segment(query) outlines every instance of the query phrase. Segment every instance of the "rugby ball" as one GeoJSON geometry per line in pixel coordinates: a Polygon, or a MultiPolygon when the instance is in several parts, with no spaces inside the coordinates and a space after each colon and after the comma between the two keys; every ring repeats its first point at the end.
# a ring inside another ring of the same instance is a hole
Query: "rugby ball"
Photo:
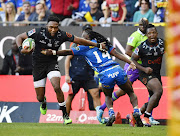
{"type": "Polygon", "coordinates": [[[23,49],[28,47],[28,49],[31,49],[35,47],[35,43],[33,39],[31,38],[27,38],[23,41],[22,46],[23,49]]]}

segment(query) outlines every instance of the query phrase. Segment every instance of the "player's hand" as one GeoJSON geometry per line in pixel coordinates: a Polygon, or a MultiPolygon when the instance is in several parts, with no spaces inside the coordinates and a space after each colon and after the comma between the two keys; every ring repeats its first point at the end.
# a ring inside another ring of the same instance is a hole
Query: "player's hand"
{"type": "Polygon", "coordinates": [[[21,53],[26,54],[31,54],[34,50],[34,48],[30,49],[28,48],[30,47],[27,47],[23,49],[22,48],[21,53]]]}
{"type": "Polygon", "coordinates": [[[128,72],[130,69],[135,70],[136,69],[136,65],[132,62],[131,62],[128,68],[128,72]]]}
{"type": "Polygon", "coordinates": [[[49,56],[53,55],[53,50],[51,49],[45,49],[47,50],[42,50],[41,53],[45,55],[49,56]]]}
{"type": "Polygon", "coordinates": [[[71,79],[69,75],[65,75],[65,80],[67,83],[71,83],[71,79]]]}
{"type": "Polygon", "coordinates": [[[19,72],[24,71],[24,68],[20,67],[21,66],[17,66],[15,70],[15,73],[21,73],[19,72]]]}
{"type": "Polygon", "coordinates": [[[153,69],[149,67],[146,67],[144,72],[147,74],[151,74],[153,71],[153,69]]]}
{"type": "Polygon", "coordinates": [[[105,43],[107,42],[98,43],[100,44],[99,50],[105,52],[109,49],[106,48],[106,44],[105,43]]]}

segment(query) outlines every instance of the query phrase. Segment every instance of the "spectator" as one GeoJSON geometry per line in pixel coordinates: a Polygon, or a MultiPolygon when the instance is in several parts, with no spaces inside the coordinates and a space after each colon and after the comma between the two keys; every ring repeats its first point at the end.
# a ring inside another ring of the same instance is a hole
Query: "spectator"
{"type": "Polygon", "coordinates": [[[65,19],[66,18],[71,18],[72,14],[72,11],[78,9],[79,5],[79,0],[51,0],[51,9],[54,15],[56,15],[60,20],[61,21],[65,19]]]}
{"type": "Polygon", "coordinates": [[[36,1],[38,0],[16,0],[17,10],[17,14],[20,15],[23,9],[22,10],[23,6],[23,2],[25,1],[29,1],[31,5],[31,12],[32,14],[35,10],[36,1]]]}
{"type": "Polygon", "coordinates": [[[40,0],[40,2],[44,4],[46,8],[46,10],[51,10],[51,1],[49,0],[40,0]]]}
{"type": "Polygon", "coordinates": [[[106,9],[105,18],[106,19],[105,22],[105,24],[108,17],[109,12],[108,9],[109,8],[110,9],[111,17],[113,22],[118,22],[118,24],[122,24],[124,22],[127,12],[127,10],[125,4],[123,0],[115,0],[117,1],[113,0],[106,0],[107,4],[106,5],[108,8],[106,9]]]}
{"type": "Polygon", "coordinates": [[[167,4],[167,0],[151,0],[152,10],[154,12],[155,16],[154,17],[154,21],[152,21],[156,23],[157,22],[165,22],[165,17],[167,4]]]}
{"type": "Polygon", "coordinates": [[[77,21],[81,21],[83,17],[86,13],[90,11],[90,7],[89,4],[90,0],[80,0],[78,11],[77,9],[72,15],[72,19],[76,20],[77,21]]]}
{"type": "Polygon", "coordinates": [[[16,26],[25,26],[29,24],[28,22],[30,19],[31,18],[32,18],[33,13],[31,13],[31,5],[29,1],[25,1],[24,3],[23,1],[22,11],[23,11],[18,17],[16,21],[23,21],[28,23],[26,24],[16,24],[16,26]]]}
{"type": "MultiPolygon", "coordinates": [[[[35,11],[36,9],[36,13],[31,17],[33,18],[29,20],[31,21],[47,21],[50,14],[51,14],[50,11],[45,9],[45,5],[39,1],[36,3],[35,11]]],[[[41,26],[45,24],[43,24],[31,24],[34,26],[38,26],[36,25],[41,26]]]]}
{"type": "Polygon", "coordinates": [[[32,73],[32,56],[30,55],[25,55],[20,53],[15,41],[14,39],[12,42],[12,46],[10,50],[7,52],[3,61],[3,63],[2,70],[0,70],[0,74],[2,75],[6,75],[10,72],[8,71],[11,70],[11,75],[31,75],[32,73]]]}
{"type": "MultiPolygon", "coordinates": [[[[103,27],[109,27],[112,25],[107,23],[111,23],[112,22],[112,18],[110,16],[110,12],[108,11],[107,13],[109,14],[107,19],[104,18],[106,17],[104,17],[106,13],[105,14],[106,10],[107,7],[106,6],[106,1],[104,1],[101,6],[102,11],[104,15],[104,16],[99,19],[100,25],[103,27]],[[105,20],[106,20],[106,21],[105,22],[105,20]]],[[[108,8],[107,10],[109,10],[108,8]]]]}
{"type": "Polygon", "coordinates": [[[153,22],[154,17],[154,13],[153,12],[151,8],[150,10],[150,4],[149,0],[140,0],[140,10],[135,12],[134,16],[133,17],[133,22],[137,22],[138,23],[139,22],[141,18],[147,18],[149,22],[153,22]]]}
{"type": "Polygon", "coordinates": [[[99,22],[99,19],[104,16],[103,15],[102,11],[97,8],[99,7],[98,0],[90,0],[90,4],[89,2],[90,6],[90,12],[87,12],[84,16],[83,21],[92,22],[97,22],[95,23],[99,22]]]}
{"type": "Polygon", "coordinates": [[[139,0],[126,0],[124,1],[126,6],[127,12],[125,21],[128,22],[132,22],[133,20],[133,16],[136,11],[137,11],[136,4],[138,1],[139,0]]]}
{"type": "MultiPolygon", "coordinates": [[[[12,2],[8,2],[6,5],[5,14],[6,15],[2,16],[2,21],[5,22],[13,22],[17,19],[18,15],[16,13],[15,7],[13,3],[12,2]]],[[[3,26],[11,26],[15,24],[9,23],[4,23],[3,26]]]]}

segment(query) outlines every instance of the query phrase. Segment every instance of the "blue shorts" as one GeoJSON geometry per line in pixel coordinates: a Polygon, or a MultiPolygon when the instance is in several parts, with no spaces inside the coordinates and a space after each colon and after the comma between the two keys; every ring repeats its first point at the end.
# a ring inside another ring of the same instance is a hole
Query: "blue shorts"
{"type": "Polygon", "coordinates": [[[118,65],[115,66],[107,68],[103,71],[99,73],[98,77],[100,78],[100,82],[101,82],[103,87],[109,89],[114,88],[115,84],[120,85],[125,84],[127,81],[128,80],[126,72],[118,65]]]}

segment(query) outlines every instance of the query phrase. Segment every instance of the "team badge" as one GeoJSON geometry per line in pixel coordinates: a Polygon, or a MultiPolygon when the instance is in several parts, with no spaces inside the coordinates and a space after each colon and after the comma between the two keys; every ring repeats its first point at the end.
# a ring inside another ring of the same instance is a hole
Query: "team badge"
{"type": "Polygon", "coordinates": [[[128,37],[128,43],[132,43],[134,39],[134,37],[128,37]]]}
{"type": "Polygon", "coordinates": [[[28,36],[30,36],[36,32],[36,31],[37,30],[33,29],[29,31],[28,32],[28,36]]]}

